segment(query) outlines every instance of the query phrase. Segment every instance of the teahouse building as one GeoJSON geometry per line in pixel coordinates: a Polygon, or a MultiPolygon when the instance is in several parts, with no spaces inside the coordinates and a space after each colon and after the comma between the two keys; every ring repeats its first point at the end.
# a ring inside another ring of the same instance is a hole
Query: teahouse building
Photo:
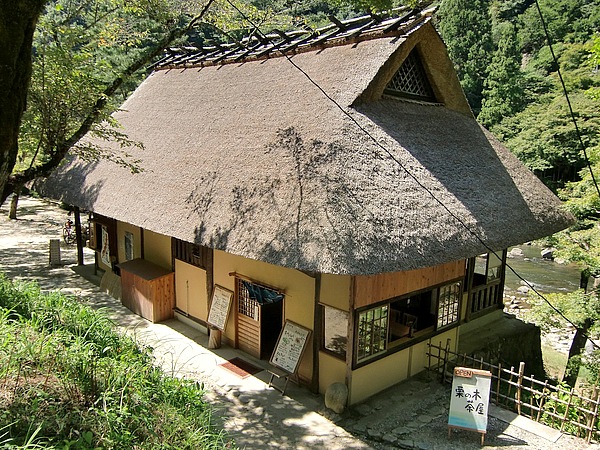
{"type": "Polygon", "coordinates": [[[234,294],[222,340],[258,359],[269,359],[286,319],[312,331],[298,370],[298,379],[323,393],[334,381],[347,384],[352,404],[425,369],[428,342],[447,342],[455,349],[462,329],[477,322],[486,323],[501,312],[506,247],[552,234],[570,225],[571,219],[555,196],[502,145],[478,125],[468,105],[444,45],[431,23],[431,11],[408,11],[401,17],[386,18],[369,16],[333,24],[321,30],[278,33],[225,46],[171,49],[114,116],[130,139],[143,143],[143,149],[128,149],[144,170],[135,174],[108,161],[89,162],[73,156],[45,182],[44,193],[93,213],[93,245],[97,250],[97,265],[121,285],[123,302],[152,321],[174,316],[206,329],[215,285],[234,294]]]}

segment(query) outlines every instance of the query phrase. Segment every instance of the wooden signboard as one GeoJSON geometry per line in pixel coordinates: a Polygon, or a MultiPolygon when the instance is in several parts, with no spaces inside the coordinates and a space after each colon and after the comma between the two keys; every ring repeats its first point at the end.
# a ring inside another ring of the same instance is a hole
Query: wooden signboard
{"type": "Polygon", "coordinates": [[[214,289],[209,313],[207,322],[211,325],[224,332],[232,301],[233,292],[226,289],[218,285],[215,285],[214,289]]]}
{"type": "Polygon", "coordinates": [[[300,361],[305,349],[311,330],[301,326],[287,319],[280,334],[270,361],[271,364],[291,374],[296,374],[300,361]]]}
{"type": "Polygon", "coordinates": [[[454,371],[448,423],[449,431],[453,428],[457,428],[477,431],[482,434],[481,439],[482,446],[487,428],[488,411],[491,382],[491,372],[483,370],[461,367],[456,367],[454,371]]]}

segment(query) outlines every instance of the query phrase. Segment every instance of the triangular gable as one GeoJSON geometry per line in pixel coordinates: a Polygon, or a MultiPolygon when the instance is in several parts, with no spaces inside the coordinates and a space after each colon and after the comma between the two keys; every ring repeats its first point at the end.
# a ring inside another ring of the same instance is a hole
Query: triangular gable
{"type": "MultiPolygon", "coordinates": [[[[411,58],[418,58],[418,64],[423,71],[423,76],[431,91],[431,98],[412,98],[418,100],[433,101],[450,109],[473,118],[473,114],[467,101],[451,61],[448,56],[446,47],[441,38],[430,22],[426,22],[418,29],[414,30],[382,66],[367,88],[354,101],[353,105],[380,100],[385,94],[389,94],[389,86],[402,68],[407,67],[412,63],[411,58]]],[[[409,94],[405,98],[409,99],[409,94]]]]}
{"type": "Polygon", "coordinates": [[[394,96],[430,102],[435,102],[436,100],[431,84],[424,69],[419,53],[417,49],[413,49],[392,78],[385,89],[384,93],[394,96]]]}

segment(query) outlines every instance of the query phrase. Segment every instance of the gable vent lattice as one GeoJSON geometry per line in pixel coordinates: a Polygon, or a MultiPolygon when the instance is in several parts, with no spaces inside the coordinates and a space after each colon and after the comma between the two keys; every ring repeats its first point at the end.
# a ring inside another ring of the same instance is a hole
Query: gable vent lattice
{"type": "Polygon", "coordinates": [[[434,102],[435,98],[434,94],[417,51],[413,50],[404,61],[398,71],[390,81],[385,90],[386,94],[434,102]]]}

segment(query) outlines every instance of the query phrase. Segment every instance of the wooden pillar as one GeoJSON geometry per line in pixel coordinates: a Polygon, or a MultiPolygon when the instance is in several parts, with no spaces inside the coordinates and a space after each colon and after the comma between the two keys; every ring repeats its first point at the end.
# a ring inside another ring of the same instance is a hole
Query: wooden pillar
{"type": "Polygon", "coordinates": [[[81,224],[80,212],[79,207],[74,207],[74,214],[76,235],[77,257],[77,265],[84,265],[83,242],[83,237],[82,233],[81,224]]]}
{"type": "Polygon", "coordinates": [[[312,378],[310,388],[313,393],[319,393],[319,361],[320,347],[323,336],[323,319],[322,308],[320,304],[321,280],[321,273],[316,273],[314,277],[315,283],[314,305],[313,344],[313,363],[312,378]]]}
{"type": "Polygon", "coordinates": [[[347,339],[346,362],[346,375],[345,379],[348,390],[348,406],[352,404],[352,371],[356,340],[355,332],[355,323],[356,317],[355,306],[356,276],[351,276],[350,290],[349,295],[349,313],[348,320],[347,339]]]}

